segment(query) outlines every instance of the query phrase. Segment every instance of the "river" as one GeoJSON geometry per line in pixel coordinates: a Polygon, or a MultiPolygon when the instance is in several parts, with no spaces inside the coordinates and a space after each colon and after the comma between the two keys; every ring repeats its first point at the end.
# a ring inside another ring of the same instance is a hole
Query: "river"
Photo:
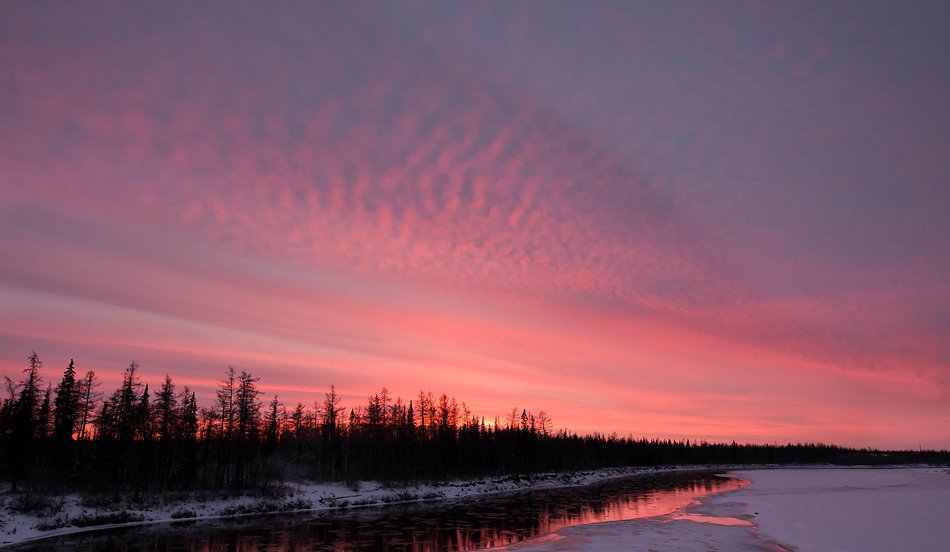
{"type": "Polygon", "coordinates": [[[544,537],[564,527],[601,522],[660,516],[681,510],[701,497],[741,488],[745,481],[715,475],[711,472],[693,472],[618,479],[583,487],[528,491],[455,501],[442,501],[302,514],[262,516],[199,522],[156,524],[67,535],[21,544],[12,549],[36,551],[55,550],[158,551],[333,551],[337,552],[378,551],[390,552],[403,551],[423,552],[476,550],[501,546],[544,537]]]}

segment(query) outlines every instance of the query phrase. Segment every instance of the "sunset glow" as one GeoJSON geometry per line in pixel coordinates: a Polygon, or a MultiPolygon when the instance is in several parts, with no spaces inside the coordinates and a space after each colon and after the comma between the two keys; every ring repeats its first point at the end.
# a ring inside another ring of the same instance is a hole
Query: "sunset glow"
{"type": "Polygon", "coordinates": [[[139,362],[143,380],[156,385],[166,373],[208,401],[229,365],[260,375],[262,388],[288,405],[319,400],[332,383],[350,408],[383,387],[408,402],[422,389],[450,395],[490,421],[514,408],[548,412],[556,427],[578,432],[765,443],[820,441],[860,447],[950,448],[950,63],[950,12],[938,4],[678,3],[303,3],[298,5],[242,3],[20,3],[0,5],[0,373],[16,380],[35,349],[51,382],[73,357],[80,373],[93,369],[111,391],[129,361],[139,362]]]}

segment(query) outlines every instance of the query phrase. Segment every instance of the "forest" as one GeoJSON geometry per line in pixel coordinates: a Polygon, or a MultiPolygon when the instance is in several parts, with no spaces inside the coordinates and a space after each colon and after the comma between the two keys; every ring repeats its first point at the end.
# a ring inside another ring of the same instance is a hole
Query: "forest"
{"type": "Polygon", "coordinates": [[[0,467],[12,491],[152,492],[205,489],[242,492],[290,480],[415,482],[438,481],[447,479],[629,466],[744,464],[893,464],[950,462],[950,451],[879,451],[822,444],[737,444],[648,439],[597,434],[583,435],[554,429],[549,415],[516,408],[487,422],[451,397],[421,391],[409,401],[393,398],[384,387],[363,404],[346,407],[332,384],[319,402],[286,406],[263,391],[257,376],[228,367],[209,406],[200,407],[197,394],[186,386],[179,388],[168,375],[156,388],[142,382],[135,361],[124,369],[119,388],[104,394],[93,370],[80,376],[72,359],[56,383],[44,383],[39,356],[33,351],[19,382],[5,376],[5,395],[0,406],[0,467]]]}

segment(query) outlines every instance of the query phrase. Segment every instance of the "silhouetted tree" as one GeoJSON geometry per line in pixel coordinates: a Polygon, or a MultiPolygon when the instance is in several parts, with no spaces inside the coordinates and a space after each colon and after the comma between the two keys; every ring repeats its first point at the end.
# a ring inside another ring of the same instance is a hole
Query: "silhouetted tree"
{"type": "Polygon", "coordinates": [[[236,490],[243,487],[248,476],[247,467],[257,456],[260,416],[260,403],[257,398],[263,392],[257,389],[258,378],[243,370],[238,377],[238,384],[235,396],[235,401],[237,413],[235,442],[236,446],[236,458],[234,474],[231,484],[236,490]]]}
{"type": "Polygon", "coordinates": [[[549,435],[552,428],[552,422],[550,418],[543,409],[538,413],[537,421],[537,425],[538,431],[543,437],[547,437],[549,435]]]}
{"type": "Polygon", "coordinates": [[[294,440],[297,443],[301,442],[303,437],[303,432],[305,420],[305,408],[302,402],[298,402],[291,413],[290,418],[290,424],[294,440]]]}
{"type": "Polygon", "coordinates": [[[226,486],[230,480],[231,455],[233,440],[235,416],[235,369],[229,365],[226,377],[219,385],[217,391],[217,418],[219,425],[216,469],[215,481],[217,486],[226,486]]]}
{"type": "Polygon", "coordinates": [[[517,429],[519,421],[519,417],[516,408],[512,408],[508,415],[506,419],[507,429],[512,430],[517,429]]]}
{"type": "Polygon", "coordinates": [[[152,408],[154,420],[155,433],[160,444],[167,444],[172,440],[174,435],[174,430],[177,424],[177,413],[176,406],[177,398],[175,392],[175,386],[171,378],[166,374],[165,378],[161,387],[156,395],[154,404],[152,408]]]}
{"type": "Polygon", "coordinates": [[[131,443],[136,436],[137,424],[140,410],[139,405],[139,390],[142,386],[137,374],[139,365],[134,361],[129,364],[124,373],[121,386],[116,390],[110,402],[112,403],[114,423],[116,424],[116,439],[121,443],[131,443]]]}
{"type": "Polygon", "coordinates": [[[118,489],[136,477],[139,466],[137,459],[139,455],[138,447],[133,446],[133,442],[142,432],[140,425],[142,417],[141,396],[139,391],[142,387],[137,374],[139,366],[134,360],[124,371],[121,384],[107,400],[103,401],[97,421],[97,439],[100,444],[98,448],[100,462],[111,464],[111,482],[118,489]]]}
{"type": "Polygon", "coordinates": [[[64,372],[62,379],[56,389],[56,396],[54,404],[54,416],[52,436],[53,450],[53,455],[57,470],[61,476],[67,473],[72,463],[73,449],[73,435],[77,427],[80,402],[79,388],[76,381],[74,360],[70,359],[69,364],[64,372]]]}
{"type": "Polygon", "coordinates": [[[45,443],[52,431],[52,394],[51,387],[47,385],[37,414],[36,429],[36,436],[39,441],[45,443]]]}
{"type": "Polygon", "coordinates": [[[96,379],[94,371],[87,371],[79,385],[79,433],[78,437],[81,442],[88,437],[87,429],[94,420],[94,415],[99,399],[99,394],[97,390],[99,383],[96,379]]]}
{"type": "Polygon", "coordinates": [[[134,361],[123,373],[121,385],[102,403],[98,416],[92,416],[96,408],[95,377],[91,371],[77,383],[74,362],[70,362],[52,400],[50,388],[41,396],[40,360],[34,351],[22,381],[15,383],[6,376],[0,413],[0,476],[8,477],[15,492],[19,486],[69,486],[94,490],[129,490],[227,488],[239,492],[293,473],[321,479],[404,481],[585,469],[612,466],[651,466],[672,464],[837,463],[950,462],[949,451],[888,451],[856,450],[820,444],[759,445],[625,438],[595,434],[582,436],[554,430],[545,411],[512,410],[491,425],[449,395],[420,391],[417,402],[394,398],[385,387],[362,404],[352,405],[347,419],[334,385],[310,410],[299,401],[288,418],[275,395],[262,418],[258,379],[246,371],[236,375],[232,367],[218,388],[213,407],[199,409],[197,395],[186,386],[179,394],[168,375],[151,401],[147,384],[140,382],[134,361]],[[95,440],[89,439],[88,424],[95,426],[95,440]],[[61,445],[76,452],[71,456],[60,452],[61,445]]]}
{"type": "Polygon", "coordinates": [[[281,418],[279,410],[281,406],[278,400],[278,396],[274,394],[274,397],[268,406],[268,411],[265,420],[265,447],[264,452],[267,457],[276,449],[278,442],[281,422],[281,418]]]}
{"type": "Polygon", "coordinates": [[[39,371],[42,364],[37,354],[34,350],[28,359],[29,367],[24,371],[26,375],[20,386],[20,392],[13,406],[12,413],[10,448],[15,453],[9,455],[8,461],[10,468],[11,492],[17,492],[19,481],[28,477],[35,458],[37,424],[36,420],[39,400],[38,395],[41,382],[39,371]]]}
{"type": "Polygon", "coordinates": [[[422,436],[425,437],[427,424],[427,397],[425,392],[420,390],[418,396],[417,402],[418,406],[419,426],[419,431],[422,436]]]}
{"type": "Polygon", "coordinates": [[[144,384],[143,390],[136,406],[133,422],[133,434],[135,439],[142,441],[149,441],[154,437],[153,421],[151,415],[151,410],[149,388],[148,384],[144,384]]]}
{"type": "Polygon", "coordinates": [[[181,394],[179,399],[180,403],[176,439],[177,446],[174,464],[174,470],[180,486],[187,488],[193,485],[197,474],[197,444],[198,422],[198,409],[196,395],[186,386],[181,394]]]}

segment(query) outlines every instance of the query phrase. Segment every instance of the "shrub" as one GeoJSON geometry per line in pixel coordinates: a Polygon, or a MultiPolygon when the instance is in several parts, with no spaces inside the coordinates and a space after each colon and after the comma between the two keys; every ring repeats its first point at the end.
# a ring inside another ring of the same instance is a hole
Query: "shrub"
{"type": "Polygon", "coordinates": [[[91,494],[89,495],[85,495],[81,497],[81,504],[86,507],[97,508],[101,508],[117,504],[121,501],[121,497],[116,494],[91,494]]]}
{"type": "Polygon", "coordinates": [[[260,500],[254,503],[234,505],[225,508],[220,511],[218,515],[227,516],[255,514],[265,514],[279,512],[289,512],[289,511],[310,509],[313,507],[312,502],[304,499],[299,499],[286,502],[260,500]]]}
{"type": "Polygon", "coordinates": [[[17,513],[40,514],[44,514],[48,515],[60,510],[62,506],[61,502],[58,503],[49,497],[42,495],[30,493],[26,493],[15,497],[10,504],[10,510],[17,513]]]}
{"type": "Polygon", "coordinates": [[[314,504],[310,501],[305,499],[297,499],[295,500],[286,502],[282,504],[281,509],[282,511],[305,510],[312,509],[314,504]]]}
{"type": "Polygon", "coordinates": [[[78,527],[86,527],[100,525],[105,525],[126,523],[139,522],[145,520],[142,515],[126,511],[122,511],[105,514],[100,514],[93,516],[83,515],[72,520],[72,525],[78,527]]]}
{"type": "Polygon", "coordinates": [[[58,518],[54,520],[44,521],[38,524],[36,528],[41,531],[48,531],[65,527],[69,525],[67,521],[58,518]]]}

